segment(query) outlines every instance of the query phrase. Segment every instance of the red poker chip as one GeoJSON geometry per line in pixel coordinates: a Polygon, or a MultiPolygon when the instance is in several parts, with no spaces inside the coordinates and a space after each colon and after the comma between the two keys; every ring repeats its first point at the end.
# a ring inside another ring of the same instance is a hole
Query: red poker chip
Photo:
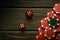
{"type": "Polygon", "coordinates": [[[54,11],[49,11],[51,12],[47,12],[47,19],[48,19],[54,16],[54,17],[58,18],[59,23],[60,21],[60,15],[55,14],[54,11]]]}
{"type": "Polygon", "coordinates": [[[42,35],[38,34],[36,37],[36,40],[45,40],[45,37],[42,35]]]}
{"type": "Polygon", "coordinates": [[[55,14],[60,14],[60,3],[56,3],[58,4],[55,4],[53,10],[57,13],[55,14]]]}
{"type": "Polygon", "coordinates": [[[38,33],[43,36],[44,36],[44,30],[41,28],[37,28],[39,29],[38,33]]]}
{"type": "MultiPolygon", "coordinates": [[[[48,25],[53,26],[49,24],[49,23],[51,23],[50,21],[53,19],[55,20],[54,18],[56,18],[56,21],[58,21],[59,22],[60,21],[60,16],[56,15],[54,12],[54,11],[51,11],[47,13],[48,25]]],[[[53,23],[53,22],[52,22],[53,23]]],[[[57,25],[57,24],[56,24],[57,25]]]]}
{"type": "Polygon", "coordinates": [[[55,32],[54,34],[53,29],[49,28],[47,29],[45,29],[45,33],[44,36],[49,39],[51,39],[55,37],[55,32]]]}
{"type": "Polygon", "coordinates": [[[60,32],[60,24],[57,28],[53,29],[54,32],[60,32]]]}
{"type": "Polygon", "coordinates": [[[53,39],[56,40],[60,40],[60,32],[57,32],[56,35],[57,36],[53,39]]]}
{"type": "Polygon", "coordinates": [[[38,35],[36,36],[36,40],[45,40],[44,34],[44,30],[42,28],[38,28],[38,35]]]}
{"type": "Polygon", "coordinates": [[[59,22],[60,22],[60,15],[55,16],[57,17],[59,22]]]}
{"type": "Polygon", "coordinates": [[[60,37],[57,37],[54,39],[59,40],[60,40],[60,37]]]}
{"type": "Polygon", "coordinates": [[[58,36],[53,39],[55,40],[60,40],[60,36],[59,38],[58,36]]]}
{"type": "Polygon", "coordinates": [[[55,16],[57,15],[53,12],[55,11],[50,11],[48,12],[47,13],[47,18],[52,18],[50,17],[55,16]]]}
{"type": "Polygon", "coordinates": [[[48,26],[48,22],[47,18],[45,18],[41,20],[41,27],[46,29],[46,28],[50,27],[48,26]]]}

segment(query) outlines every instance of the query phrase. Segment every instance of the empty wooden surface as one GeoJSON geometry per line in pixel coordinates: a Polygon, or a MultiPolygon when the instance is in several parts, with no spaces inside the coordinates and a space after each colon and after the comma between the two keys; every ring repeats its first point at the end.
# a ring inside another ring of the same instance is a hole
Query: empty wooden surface
{"type": "Polygon", "coordinates": [[[60,2],[60,0],[8,0],[10,1],[6,0],[2,0],[1,2],[0,0],[1,5],[0,3],[0,40],[35,40],[36,39],[37,31],[38,33],[38,28],[40,24],[40,21],[41,19],[46,17],[46,13],[49,11],[50,11],[54,10],[52,9],[55,3],[56,3],[60,2]],[[26,12],[27,7],[28,8],[32,8],[31,9],[33,12],[33,19],[29,20],[27,20],[25,16],[26,12]],[[25,31],[24,32],[20,31],[19,30],[18,28],[19,26],[18,27],[19,23],[20,23],[23,22],[25,23],[25,31]]]}
{"type": "Polygon", "coordinates": [[[60,0],[8,0],[10,1],[6,0],[2,0],[1,2],[0,0],[1,5],[0,3],[0,7],[53,7],[54,4],[58,2],[60,2],[60,0]]]}
{"type": "Polygon", "coordinates": [[[17,31],[0,31],[0,33],[1,37],[0,35],[1,39],[6,40],[4,39],[9,40],[34,40],[36,35],[37,31],[23,31],[25,32],[17,31]]]}

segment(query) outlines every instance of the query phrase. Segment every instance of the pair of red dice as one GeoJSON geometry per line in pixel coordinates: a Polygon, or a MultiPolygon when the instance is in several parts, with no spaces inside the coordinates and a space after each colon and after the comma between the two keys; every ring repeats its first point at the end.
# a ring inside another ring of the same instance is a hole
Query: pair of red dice
{"type": "Polygon", "coordinates": [[[38,29],[38,35],[36,36],[36,40],[60,40],[60,3],[58,3],[54,5],[53,10],[54,11],[51,11],[47,12],[47,17],[42,19],[41,22],[40,27],[38,29]]]}
{"type": "MultiPolygon", "coordinates": [[[[28,19],[32,19],[33,15],[32,9],[31,11],[29,7],[26,11],[26,18],[28,19]]],[[[24,31],[25,29],[25,23],[23,22],[19,24],[19,30],[24,31]]]]}

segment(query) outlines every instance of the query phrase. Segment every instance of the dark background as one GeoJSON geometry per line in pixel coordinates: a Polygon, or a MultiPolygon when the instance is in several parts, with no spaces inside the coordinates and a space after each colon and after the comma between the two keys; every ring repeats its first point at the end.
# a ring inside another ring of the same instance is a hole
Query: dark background
{"type": "Polygon", "coordinates": [[[38,28],[40,25],[40,20],[45,17],[46,17],[46,13],[49,11],[52,11],[53,7],[55,3],[59,3],[60,1],[60,0],[0,0],[0,40],[35,40],[36,39],[37,31],[38,33],[38,28]],[[25,14],[27,8],[31,8],[32,12],[33,10],[33,16],[34,14],[33,19],[29,20],[26,19],[25,14]],[[20,22],[24,22],[26,27],[26,28],[24,32],[19,31],[18,26],[19,23],[22,23],[20,22]]]}

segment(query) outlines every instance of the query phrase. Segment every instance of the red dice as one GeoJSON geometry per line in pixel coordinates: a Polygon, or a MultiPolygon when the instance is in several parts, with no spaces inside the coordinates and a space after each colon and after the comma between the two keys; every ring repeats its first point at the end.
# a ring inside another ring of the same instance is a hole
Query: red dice
{"type": "Polygon", "coordinates": [[[32,10],[28,9],[26,11],[26,17],[27,19],[31,19],[33,16],[33,14],[32,10]]]}
{"type": "Polygon", "coordinates": [[[25,24],[24,23],[20,23],[19,26],[19,30],[24,31],[25,29],[25,24]]]}

